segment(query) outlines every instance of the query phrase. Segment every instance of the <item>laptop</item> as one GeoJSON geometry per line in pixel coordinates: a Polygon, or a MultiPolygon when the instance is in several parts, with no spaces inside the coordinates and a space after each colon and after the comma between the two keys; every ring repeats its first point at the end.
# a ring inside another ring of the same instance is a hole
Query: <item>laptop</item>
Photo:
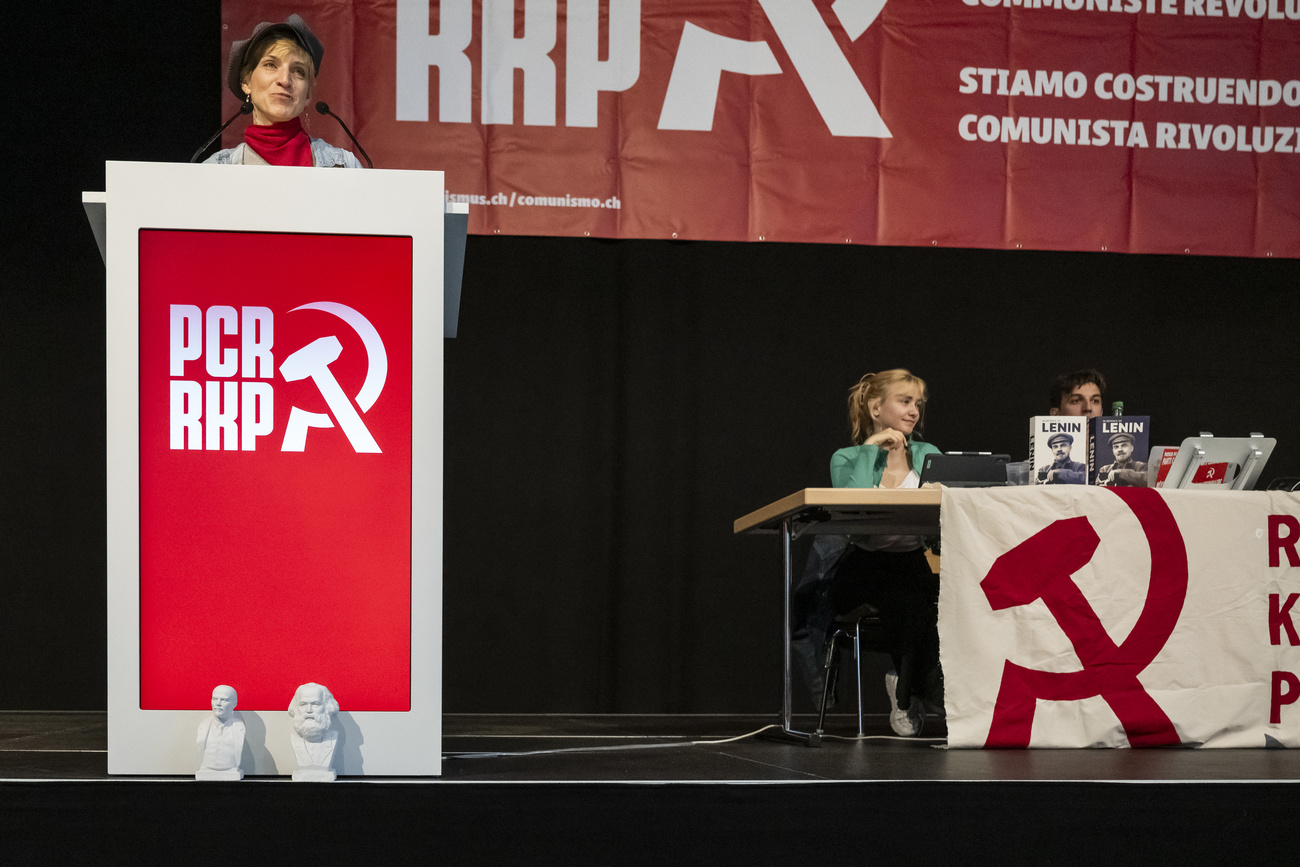
{"type": "Polygon", "coordinates": [[[921,484],[938,483],[950,487],[979,487],[1004,486],[1008,483],[1006,466],[1010,455],[972,452],[953,452],[949,453],[933,453],[925,456],[919,476],[921,484]]]}

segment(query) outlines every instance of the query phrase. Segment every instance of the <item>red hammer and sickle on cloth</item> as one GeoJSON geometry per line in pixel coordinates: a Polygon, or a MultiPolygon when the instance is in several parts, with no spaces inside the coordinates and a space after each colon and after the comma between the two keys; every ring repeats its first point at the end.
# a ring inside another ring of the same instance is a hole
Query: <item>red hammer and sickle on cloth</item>
{"type": "Polygon", "coordinates": [[[1181,743],[1171,721],[1139,682],[1138,676],[1165,645],[1179,617],[1187,593],[1188,565],[1184,539],[1170,510],[1158,491],[1138,488],[1106,488],[1121,498],[1136,516],[1146,536],[1151,551],[1151,572],[1147,595],[1140,616],[1122,645],[1115,645],[1071,575],[1090,561],[1100,541],[1086,516],[1058,520],[998,558],[980,584],[994,611],[1025,605],[1041,598],[1071,643],[1084,668],[1071,672],[1049,672],[1026,668],[1006,660],[986,747],[1028,747],[1037,700],[1074,701],[1101,695],[1119,719],[1132,747],[1176,745],[1181,743]]]}

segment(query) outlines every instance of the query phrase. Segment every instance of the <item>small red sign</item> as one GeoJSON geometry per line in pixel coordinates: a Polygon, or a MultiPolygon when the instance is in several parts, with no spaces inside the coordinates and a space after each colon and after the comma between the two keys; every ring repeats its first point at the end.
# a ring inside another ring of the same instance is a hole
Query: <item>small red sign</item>
{"type": "Polygon", "coordinates": [[[1155,487],[1163,487],[1170,471],[1177,458],[1178,449],[1174,448],[1165,448],[1161,456],[1155,487]]]}
{"type": "Polygon", "coordinates": [[[1192,479],[1192,484],[1225,484],[1228,471],[1228,462],[1204,464],[1197,468],[1192,479]]]}

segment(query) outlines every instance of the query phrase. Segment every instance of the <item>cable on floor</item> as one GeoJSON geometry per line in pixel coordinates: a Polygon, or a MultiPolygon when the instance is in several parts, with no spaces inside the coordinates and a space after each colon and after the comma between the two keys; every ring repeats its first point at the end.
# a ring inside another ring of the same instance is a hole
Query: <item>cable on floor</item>
{"type": "Polygon", "coordinates": [[[443,754],[444,758],[467,759],[549,755],[580,752],[617,751],[692,746],[717,745],[729,743],[753,737],[765,731],[778,727],[778,724],[770,724],[749,733],[718,740],[701,740],[648,744],[632,744],[567,748],[517,752],[448,752],[443,754]]]}
{"type": "Polygon", "coordinates": [[[922,742],[946,742],[946,737],[925,737],[890,735],[857,735],[849,736],[824,734],[820,736],[824,740],[863,741],[879,740],[888,741],[895,741],[915,743],[922,742]]]}
{"type": "MultiPolygon", "coordinates": [[[[471,759],[549,755],[568,753],[639,750],[689,746],[721,745],[751,738],[766,731],[779,727],[778,724],[770,724],[748,733],[724,739],[682,741],[666,743],[595,746],[514,752],[447,752],[443,754],[444,758],[471,759]]],[[[850,736],[824,734],[820,736],[825,740],[860,741],[896,741],[914,743],[942,744],[947,740],[943,737],[905,737],[893,735],[876,735],[850,736]]]]}

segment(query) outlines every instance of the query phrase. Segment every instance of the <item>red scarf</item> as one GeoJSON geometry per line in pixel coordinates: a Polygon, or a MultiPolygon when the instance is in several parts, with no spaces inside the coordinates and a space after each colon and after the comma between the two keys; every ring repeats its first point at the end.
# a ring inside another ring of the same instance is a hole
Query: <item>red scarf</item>
{"type": "Polygon", "coordinates": [[[244,129],[244,137],[246,144],[271,165],[313,167],[310,140],[297,117],[289,121],[264,125],[251,124],[244,129]]]}

